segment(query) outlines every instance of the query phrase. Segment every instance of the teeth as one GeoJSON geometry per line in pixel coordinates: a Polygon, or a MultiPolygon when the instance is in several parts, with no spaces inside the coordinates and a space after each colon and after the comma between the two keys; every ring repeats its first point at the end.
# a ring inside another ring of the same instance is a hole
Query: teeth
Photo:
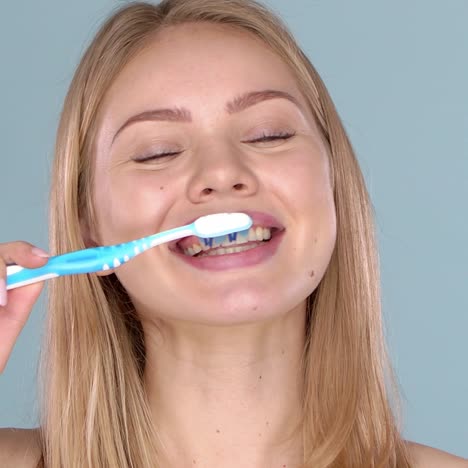
{"type": "Polygon", "coordinates": [[[211,256],[222,255],[232,253],[236,253],[249,250],[256,247],[261,244],[258,241],[257,243],[236,247],[230,248],[224,249],[226,248],[220,248],[212,250],[211,251],[206,253],[202,253],[199,257],[211,256]]]}
{"type": "Polygon", "coordinates": [[[210,250],[207,254],[202,253],[200,256],[211,255],[218,255],[234,253],[241,251],[248,250],[246,247],[250,248],[255,247],[260,244],[248,246],[242,246],[240,251],[238,246],[250,242],[269,240],[271,237],[271,229],[258,226],[259,227],[251,227],[247,233],[237,233],[235,240],[230,241],[228,236],[224,236],[219,238],[215,238],[210,241],[205,243],[204,239],[200,239],[200,243],[195,243],[190,247],[183,250],[186,255],[193,256],[203,251],[204,252],[210,250]],[[213,250],[218,247],[223,247],[219,249],[213,250]]]}

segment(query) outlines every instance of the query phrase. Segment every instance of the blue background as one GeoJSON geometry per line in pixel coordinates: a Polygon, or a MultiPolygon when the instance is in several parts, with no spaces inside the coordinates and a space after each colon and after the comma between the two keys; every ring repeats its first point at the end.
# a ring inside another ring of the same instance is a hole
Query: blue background
{"type": "MultiPolygon", "coordinates": [[[[468,457],[468,303],[466,292],[468,285],[468,215],[468,2],[464,0],[433,1],[423,0],[382,2],[373,0],[272,0],[265,2],[283,17],[325,81],[349,134],[361,164],[376,211],[382,267],[383,299],[387,339],[404,398],[404,434],[405,438],[468,457]]],[[[113,8],[126,2],[98,0],[44,0],[40,2],[30,1],[4,2],[0,19],[0,134],[2,148],[0,170],[0,242],[23,239],[47,249],[47,198],[55,134],[62,102],[77,63],[96,30],[113,8]]],[[[37,304],[14,349],[6,369],[0,377],[0,426],[29,427],[37,426],[36,370],[44,313],[44,294],[37,304]]]]}

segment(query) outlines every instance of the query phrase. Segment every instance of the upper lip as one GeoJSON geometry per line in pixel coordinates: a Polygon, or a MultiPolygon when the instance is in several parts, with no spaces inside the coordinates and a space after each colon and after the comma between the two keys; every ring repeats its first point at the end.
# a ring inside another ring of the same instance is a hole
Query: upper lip
{"type": "MultiPolygon", "coordinates": [[[[253,222],[253,226],[261,226],[269,228],[274,228],[278,230],[284,230],[285,228],[283,224],[272,214],[261,211],[250,210],[246,209],[239,209],[237,210],[219,210],[215,212],[211,213],[205,213],[195,217],[187,220],[181,225],[188,225],[192,223],[200,217],[216,213],[224,213],[239,212],[244,213],[251,217],[253,222]]],[[[177,239],[169,243],[169,247],[171,250],[175,250],[176,244],[183,239],[177,239]]]]}

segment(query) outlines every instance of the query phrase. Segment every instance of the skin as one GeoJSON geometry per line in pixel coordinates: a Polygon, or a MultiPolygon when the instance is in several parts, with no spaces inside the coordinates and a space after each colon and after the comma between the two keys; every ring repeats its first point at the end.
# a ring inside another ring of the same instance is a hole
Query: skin
{"type": "Polygon", "coordinates": [[[303,456],[300,436],[289,437],[301,414],[298,372],[304,341],[305,300],[318,285],[328,265],[336,240],[336,222],[327,155],[313,119],[288,67],[260,41],[243,32],[222,26],[189,24],[160,31],[151,44],[124,69],[105,96],[96,143],[95,177],[95,200],[98,228],[88,234],[90,243],[107,244],[118,243],[181,225],[188,219],[210,213],[251,209],[273,213],[287,229],[282,243],[274,258],[260,265],[215,272],[197,270],[181,261],[165,246],[152,249],[115,271],[133,301],[143,324],[147,346],[146,389],[172,466],[189,466],[195,462],[204,466],[295,466],[303,456]],[[191,112],[192,122],[143,121],[132,124],[115,136],[122,124],[135,114],[155,108],[183,108],[191,112]],[[246,92],[272,90],[290,93],[299,105],[282,98],[266,99],[236,113],[226,112],[226,103],[246,92]],[[182,151],[177,155],[140,164],[131,158],[166,151],[182,151]],[[260,142],[253,140],[282,131],[296,134],[291,138],[260,142]]]}
{"type": "MultiPolygon", "coordinates": [[[[99,225],[92,232],[82,227],[89,244],[113,244],[177,226],[189,218],[220,211],[264,210],[277,216],[288,230],[279,251],[269,264],[213,274],[188,267],[162,246],[150,250],[115,271],[137,307],[145,331],[148,357],[145,378],[146,391],[168,456],[161,466],[246,467],[295,467],[301,459],[302,444],[296,436],[285,442],[300,415],[298,365],[303,345],[305,298],[316,288],[328,264],[336,236],[335,217],[326,154],[313,121],[287,67],[261,43],[247,35],[225,27],[185,25],[161,32],[149,48],[127,67],[106,96],[96,144],[96,204],[99,225]],[[145,122],[126,128],[111,145],[115,132],[128,117],[143,110],[171,106],[187,107],[193,115],[192,123],[145,122]],[[278,98],[257,104],[233,116],[224,111],[225,102],[245,92],[264,89],[284,90],[295,96],[302,107],[302,113],[290,102],[278,98]],[[140,165],[130,160],[135,153],[161,149],[162,142],[165,150],[184,149],[182,156],[140,165]],[[262,135],[262,130],[284,130],[283,126],[296,131],[294,139],[258,144],[244,142],[262,135]]],[[[0,432],[0,466],[7,468],[35,467],[41,452],[38,430],[2,428],[0,432]]],[[[440,450],[407,441],[416,468],[468,468],[468,461],[440,450]]],[[[22,322],[3,342],[14,341],[40,291],[41,284],[10,291],[8,311],[22,322]]],[[[46,262],[30,254],[30,245],[0,244],[0,257],[31,267],[46,262]]]]}

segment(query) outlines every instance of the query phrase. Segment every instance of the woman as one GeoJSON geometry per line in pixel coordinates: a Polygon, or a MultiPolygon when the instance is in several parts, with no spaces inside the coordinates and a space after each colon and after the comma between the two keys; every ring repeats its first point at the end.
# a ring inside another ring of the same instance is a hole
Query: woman
{"type": "MultiPolygon", "coordinates": [[[[115,244],[179,226],[205,214],[236,211],[250,213],[259,232],[252,249],[236,253],[204,248],[196,238],[151,249],[127,264],[103,274],[57,278],[51,282],[43,372],[41,428],[31,431],[2,430],[2,466],[91,467],[354,467],[467,466],[466,460],[401,439],[398,421],[392,413],[385,378],[392,378],[381,329],[377,251],[373,235],[371,206],[353,150],[321,79],[279,20],[259,4],[245,0],[167,0],[156,6],[140,2],[120,9],[102,28],[80,62],[66,99],[58,132],[50,205],[51,251],[54,255],[96,245],[115,244]]],[[[2,315],[2,367],[42,286],[34,285],[11,291],[2,315]]],[[[25,242],[0,245],[1,266],[11,261],[32,268],[48,261],[33,254],[25,242]]]]}

